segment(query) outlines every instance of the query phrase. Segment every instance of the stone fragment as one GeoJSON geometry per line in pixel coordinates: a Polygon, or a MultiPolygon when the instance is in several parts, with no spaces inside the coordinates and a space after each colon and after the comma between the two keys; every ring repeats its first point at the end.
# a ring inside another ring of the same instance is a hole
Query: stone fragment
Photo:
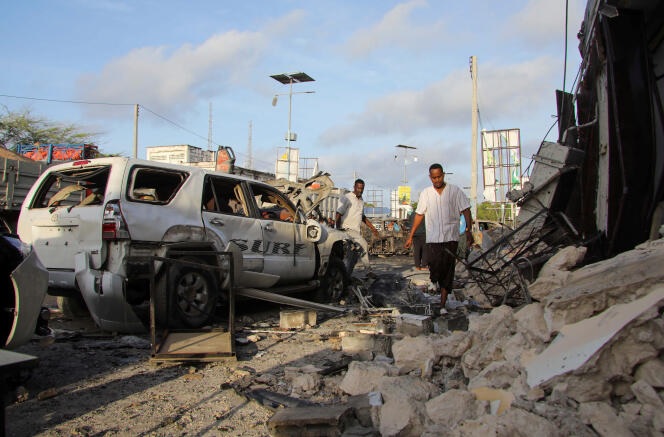
{"type": "Polygon", "coordinates": [[[468,384],[468,388],[471,389],[485,386],[497,389],[509,389],[513,384],[516,379],[520,376],[519,371],[513,364],[506,361],[498,361],[490,364],[486,367],[476,376],[471,379],[468,384]]]}
{"type": "Polygon", "coordinates": [[[344,354],[353,356],[354,355],[363,354],[367,355],[363,358],[373,359],[374,355],[389,355],[391,342],[390,337],[357,333],[353,333],[342,337],[341,347],[344,354]]]}
{"type": "Polygon", "coordinates": [[[588,402],[579,404],[579,413],[582,419],[586,424],[590,424],[598,434],[602,436],[623,437],[632,437],[633,435],[628,427],[616,413],[610,405],[604,402],[588,402]]]}
{"type": "Polygon", "coordinates": [[[368,393],[376,390],[376,389],[381,382],[383,377],[390,376],[397,376],[400,370],[396,367],[385,363],[373,362],[364,362],[354,361],[349,364],[348,369],[342,381],[339,385],[339,388],[350,395],[356,395],[368,393]]]}
{"type": "Polygon", "coordinates": [[[428,334],[433,332],[433,325],[431,316],[405,313],[400,315],[396,318],[396,331],[399,333],[411,336],[418,336],[428,334]]]}
{"type": "Polygon", "coordinates": [[[639,380],[633,384],[632,384],[631,388],[634,394],[639,402],[644,405],[650,405],[656,408],[664,409],[664,403],[657,393],[653,387],[643,380],[639,380]]]}
{"type": "Polygon", "coordinates": [[[397,377],[384,377],[377,389],[381,394],[384,402],[379,415],[380,425],[379,429],[382,436],[400,436],[419,435],[423,432],[426,421],[426,415],[425,402],[440,393],[440,389],[435,385],[418,378],[410,376],[401,376],[397,377]]]}
{"type": "Polygon", "coordinates": [[[395,364],[399,369],[401,374],[406,374],[417,369],[421,369],[426,361],[429,360],[435,361],[436,357],[436,353],[434,349],[432,337],[428,336],[420,336],[418,337],[406,337],[400,340],[395,341],[392,347],[392,354],[395,360],[395,364]]]}
{"type": "Polygon", "coordinates": [[[472,336],[467,332],[459,331],[455,331],[447,335],[431,336],[432,345],[436,355],[442,357],[459,358],[472,346],[472,336]]]}
{"type": "Polygon", "coordinates": [[[301,329],[310,326],[315,326],[317,323],[317,313],[313,310],[284,310],[280,312],[280,329],[301,329]]]}
{"type": "Polygon", "coordinates": [[[514,318],[516,319],[518,331],[531,342],[537,341],[540,342],[549,342],[551,334],[544,318],[544,309],[541,303],[531,303],[533,304],[526,305],[514,314],[514,318]]]}
{"type": "Polygon", "coordinates": [[[654,358],[645,362],[638,367],[634,375],[635,379],[644,381],[653,387],[659,389],[664,388],[664,361],[658,358],[654,358]]]}
{"type": "Polygon", "coordinates": [[[538,277],[553,276],[556,272],[561,271],[569,270],[580,263],[586,255],[587,248],[583,246],[578,247],[572,246],[568,246],[561,249],[544,264],[540,270],[538,277]]]}
{"type": "Polygon", "coordinates": [[[496,435],[513,436],[534,436],[561,437],[565,435],[555,424],[540,416],[517,408],[511,408],[497,418],[499,433],[496,435]]]}
{"type": "Polygon", "coordinates": [[[542,302],[549,296],[557,292],[564,284],[570,274],[569,272],[560,272],[559,274],[540,278],[538,278],[532,283],[528,285],[528,291],[531,297],[536,300],[542,302]]]}
{"type": "Polygon", "coordinates": [[[452,389],[426,402],[425,406],[428,417],[437,424],[441,424],[451,428],[461,421],[467,419],[473,419],[477,417],[476,410],[476,400],[475,395],[465,390],[460,390],[452,389]]]}
{"type": "Polygon", "coordinates": [[[313,373],[303,373],[294,377],[291,381],[292,388],[294,392],[315,392],[318,388],[320,384],[320,375],[313,373]]]}
{"type": "Polygon", "coordinates": [[[509,409],[515,398],[511,392],[504,390],[500,390],[489,387],[478,387],[471,390],[471,392],[477,400],[484,401],[489,401],[490,403],[491,414],[496,415],[500,415],[509,409]]]}

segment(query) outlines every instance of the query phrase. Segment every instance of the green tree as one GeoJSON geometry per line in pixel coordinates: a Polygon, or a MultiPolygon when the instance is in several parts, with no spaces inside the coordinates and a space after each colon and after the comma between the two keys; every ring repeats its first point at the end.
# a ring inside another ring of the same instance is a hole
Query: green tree
{"type": "Polygon", "coordinates": [[[492,202],[487,201],[480,203],[477,207],[477,220],[486,220],[499,221],[500,217],[499,204],[492,202]]]}
{"type": "Polygon", "coordinates": [[[0,117],[0,146],[13,150],[20,144],[31,144],[40,143],[44,144],[77,143],[94,143],[96,138],[101,134],[95,132],[86,132],[79,126],[72,124],[65,124],[52,121],[33,115],[28,108],[22,112],[18,112],[10,111],[7,107],[3,107],[4,112],[0,117]]]}

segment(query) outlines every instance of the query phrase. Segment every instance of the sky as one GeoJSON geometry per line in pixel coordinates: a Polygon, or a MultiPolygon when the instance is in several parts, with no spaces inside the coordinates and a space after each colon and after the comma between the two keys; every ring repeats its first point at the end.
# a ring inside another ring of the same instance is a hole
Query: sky
{"type": "MultiPolygon", "coordinates": [[[[414,195],[429,184],[427,167],[436,161],[444,166],[448,182],[468,189],[471,177],[472,123],[472,81],[469,57],[476,56],[479,130],[519,129],[524,169],[543,141],[557,140],[555,90],[573,91],[580,62],[577,37],[586,3],[582,0],[462,0],[362,0],[279,0],[230,1],[114,0],[32,0],[7,2],[0,17],[0,107],[4,111],[30,111],[33,115],[98,133],[97,144],[104,153],[134,154],[134,107],[138,103],[138,158],[145,158],[147,146],[188,144],[205,149],[221,145],[233,147],[238,165],[274,173],[276,158],[287,149],[285,138],[289,123],[298,140],[289,144],[304,158],[317,158],[319,169],[329,173],[337,186],[351,188],[356,176],[366,180],[366,190],[388,193],[401,185],[411,186],[414,195]],[[272,79],[271,74],[304,72],[316,81],[289,86],[272,79]],[[397,145],[411,146],[406,155],[397,145]]],[[[478,181],[481,202],[482,176],[480,167],[478,181]]]]}

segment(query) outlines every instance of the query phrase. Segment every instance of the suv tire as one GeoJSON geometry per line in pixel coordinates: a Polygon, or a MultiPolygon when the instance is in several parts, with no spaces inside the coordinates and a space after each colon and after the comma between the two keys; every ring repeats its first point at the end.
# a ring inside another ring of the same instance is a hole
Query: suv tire
{"type": "MultiPolygon", "coordinates": [[[[156,318],[159,326],[178,328],[182,327],[191,328],[199,328],[208,323],[214,313],[219,294],[217,283],[212,272],[202,267],[196,267],[189,264],[175,262],[170,264],[167,270],[158,281],[156,293],[156,318]]],[[[202,259],[191,256],[186,256],[178,259],[187,263],[206,264],[202,259]]]]}
{"type": "Polygon", "coordinates": [[[322,279],[318,292],[318,297],[321,302],[335,302],[341,299],[349,282],[349,278],[344,264],[341,259],[335,257],[330,259],[326,273],[322,279]]]}

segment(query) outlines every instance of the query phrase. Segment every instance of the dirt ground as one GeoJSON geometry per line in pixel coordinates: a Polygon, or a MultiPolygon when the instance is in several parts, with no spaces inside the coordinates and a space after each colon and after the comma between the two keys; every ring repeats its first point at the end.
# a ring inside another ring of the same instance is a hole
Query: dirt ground
{"type": "MultiPolygon", "coordinates": [[[[236,338],[246,339],[246,344],[236,343],[236,359],[206,363],[156,363],[151,360],[150,335],[131,336],[100,332],[89,319],[68,320],[55,311],[50,324],[56,337],[37,340],[16,350],[39,358],[39,367],[16,382],[8,395],[6,413],[6,428],[8,436],[105,436],[110,435],[157,436],[224,435],[269,436],[267,422],[274,413],[275,403],[258,401],[250,395],[261,389],[318,404],[342,403],[346,397],[338,388],[342,373],[327,375],[319,387],[305,392],[294,391],[287,376],[294,369],[312,365],[318,368],[332,368],[344,360],[339,332],[352,330],[367,319],[357,312],[343,315],[317,311],[317,325],[285,332],[279,328],[279,310],[292,308],[252,300],[238,305],[236,316],[236,338]]],[[[427,278],[427,272],[414,272],[409,256],[374,259],[378,279],[373,280],[382,293],[398,296],[410,277],[427,278]]]]}

